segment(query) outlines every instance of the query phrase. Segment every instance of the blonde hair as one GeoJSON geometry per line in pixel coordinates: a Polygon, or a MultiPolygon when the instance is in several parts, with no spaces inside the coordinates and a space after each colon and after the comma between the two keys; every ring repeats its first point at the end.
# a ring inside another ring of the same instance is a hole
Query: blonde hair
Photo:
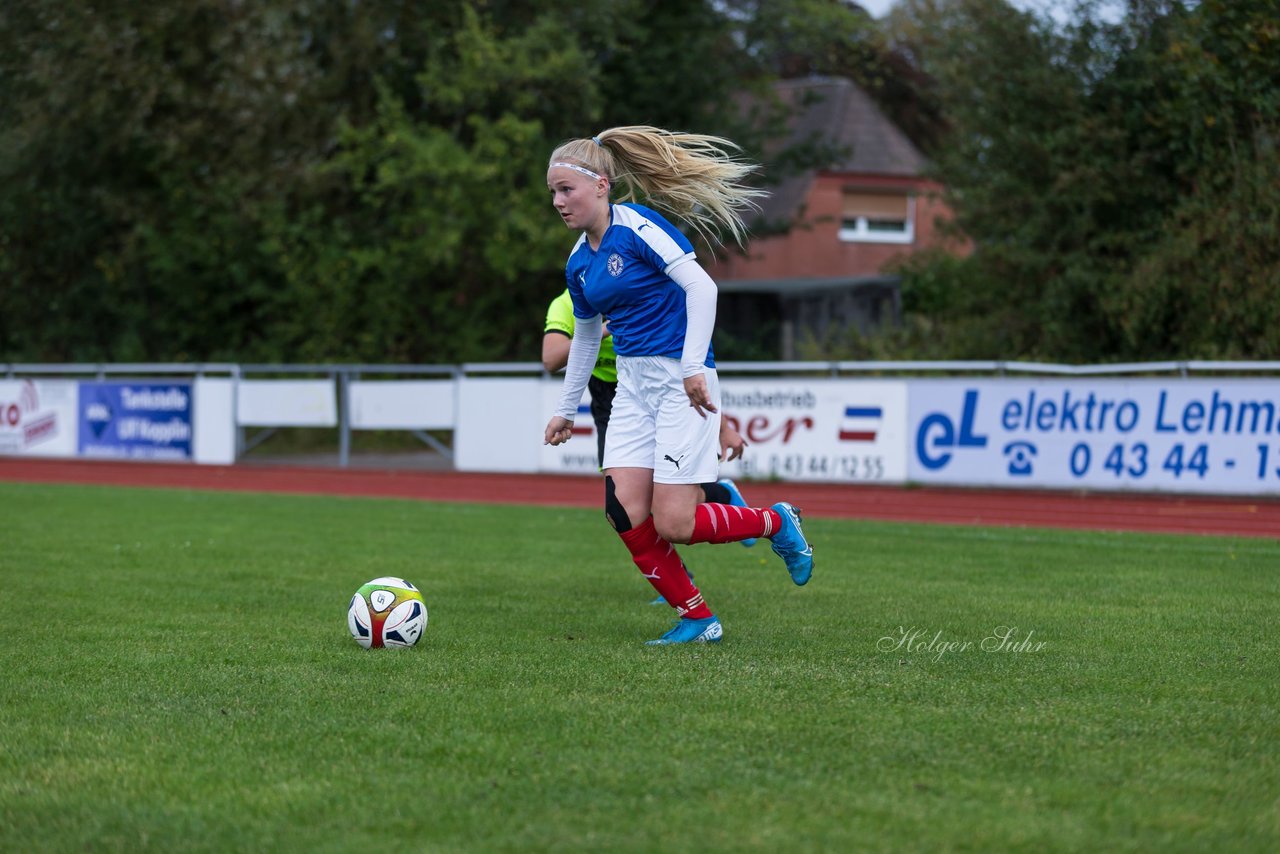
{"type": "Polygon", "coordinates": [[[744,179],[759,168],[728,153],[739,148],[729,140],[716,136],[668,131],[650,126],[627,126],[608,129],[590,138],[570,140],[557,147],[549,161],[577,163],[625,187],[620,202],[635,199],[638,194],[648,202],[687,221],[700,235],[717,243],[717,229],[726,229],[741,246],[747,233],[743,213],[759,207],[754,200],[767,192],[744,183],[744,179]]]}

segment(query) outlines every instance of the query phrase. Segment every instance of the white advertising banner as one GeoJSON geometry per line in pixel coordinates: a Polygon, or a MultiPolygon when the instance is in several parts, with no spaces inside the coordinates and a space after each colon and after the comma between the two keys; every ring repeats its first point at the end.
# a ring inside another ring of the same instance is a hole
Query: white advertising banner
{"type": "MultiPolygon", "coordinates": [[[[749,444],[744,458],[721,466],[721,476],[797,481],[872,482],[905,482],[907,470],[905,442],[907,390],[903,381],[820,379],[726,379],[721,377],[722,414],[749,444]]],[[[582,474],[597,473],[595,424],[590,415],[589,395],[584,395],[571,442],[556,448],[544,446],[540,463],[541,471],[582,474]]],[[[543,410],[549,417],[560,395],[560,382],[544,383],[543,410]]]]}
{"type": "Polygon", "coordinates": [[[910,391],[910,480],[927,483],[1120,490],[1256,494],[1280,493],[1280,380],[1101,379],[1074,380],[955,379],[911,382],[910,391]]]}
{"type": "Polygon", "coordinates": [[[538,470],[544,429],[547,419],[540,406],[543,383],[539,379],[517,378],[464,377],[459,380],[457,418],[454,440],[454,464],[459,471],[530,472],[538,470]]]}
{"type": "Polygon", "coordinates": [[[317,380],[241,380],[236,387],[236,423],[241,426],[282,427],[332,427],[338,423],[334,380],[329,379],[317,380]]]}
{"type": "Polygon", "coordinates": [[[0,455],[15,455],[68,457],[76,455],[78,432],[78,381],[0,380],[0,455]]]}
{"type": "MultiPolygon", "coordinates": [[[[591,395],[588,390],[583,396],[574,424],[570,441],[559,446],[541,445],[539,464],[540,471],[562,474],[596,474],[600,472],[597,457],[598,432],[590,411],[591,395]]],[[[563,385],[561,376],[541,381],[540,432],[552,416],[559,401],[563,385]]]]}
{"type": "Polygon", "coordinates": [[[907,469],[905,441],[907,406],[907,383],[895,380],[797,379],[727,379],[721,376],[722,414],[749,443],[744,458],[721,466],[722,476],[794,481],[873,482],[898,483],[906,481],[907,469]]]}
{"type": "Polygon", "coordinates": [[[193,383],[193,408],[194,432],[192,454],[194,462],[202,464],[229,465],[235,463],[236,441],[234,418],[234,384],[231,379],[221,378],[197,377],[193,383]]]}
{"type": "Polygon", "coordinates": [[[452,429],[455,424],[455,381],[449,380],[399,380],[351,382],[348,387],[351,428],[361,430],[411,430],[452,429]]]}

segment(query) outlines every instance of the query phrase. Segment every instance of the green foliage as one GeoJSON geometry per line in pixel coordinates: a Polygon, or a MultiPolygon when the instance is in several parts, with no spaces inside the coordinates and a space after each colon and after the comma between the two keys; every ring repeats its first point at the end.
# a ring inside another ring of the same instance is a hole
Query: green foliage
{"type": "Polygon", "coordinates": [[[1277,188],[1280,160],[1275,149],[1260,151],[1257,160],[1236,163],[1227,175],[1206,176],[1166,220],[1166,230],[1150,252],[1136,266],[1127,287],[1114,295],[1107,306],[1117,319],[1127,352],[1173,357],[1189,353],[1202,358],[1224,359],[1273,358],[1280,352],[1280,249],[1276,238],[1280,231],[1280,192],[1277,188]]]}
{"type": "Polygon", "coordinates": [[[434,362],[533,357],[546,300],[562,286],[562,260],[572,240],[547,208],[543,187],[546,153],[559,141],[615,124],[644,123],[725,133],[762,158],[773,182],[822,162],[827,152],[769,146],[781,117],[762,114],[746,126],[732,95],[762,90],[778,75],[839,74],[859,80],[925,149],[974,252],[964,260],[926,254],[903,264],[904,328],[877,337],[810,343],[824,352],[1084,361],[1154,357],[1275,357],[1280,309],[1277,148],[1280,137],[1280,29],[1272,0],[1144,0],[1110,23],[1088,3],[1065,25],[995,0],[902,0],[884,29],[841,0],[706,0],[692,3],[602,2],[331,0],[198,1],[152,7],[116,0],[91,5],[31,0],[0,15],[0,361],[180,360],[434,362]]]}
{"type": "Polygon", "coordinates": [[[617,123],[647,122],[716,131],[737,80],[727,24],[711,3],[666,4],[654,15],[643,0],[583,4],[559,3],[371,0],[357,4],[271,0],[246,5],[204,0],[152,9],[120,2],[87,7],[35,0],[0,17],[0,356],[6,360],[450,361],[522,357],[535,353],[546,300],[563,286],[562,262],[572,240],[545,203],[545,157],[555,143],[617,123]]]}
{"type": "Polygon", "coordinates": [[[811,75],[850,78],[876,100],[881,110],[923,150],[932,150],[945,128],[945,117],[920,68],[913,61],[909,53],[893,42],[887,29],[877,24],[857,3],[840,0],[725,0],[723,5],[733,10],[732,18],[741,22],[737,35],[748,57],[768,74],[785,79],[803,78],[811,75]]]}
{"type": "Polygon", "coordinates": [[[119,2],[91,8],[37,0],[16,10],[0,31],[0,52],[6,63],[0,82],[0,102],[12,105],[0,135],[0,242],[5,248],[6,287],[0,293],[0,351],[12,358],[58,359],[211,358],[254,355],[275,272],[258,246],[267,208],[297,188],[327,143],[325,56],[315,48],[325,31],[311,7],[280,3],[234,5],[208,0],[151,9],[119,2]]]}
{"type": "Polygon", "coordinates": [[[585,56],[553,45],[556,22],[546,17],[510,38],[502,38],[472,11],[464,8],[459,28],[436,36],[410,92],[401,93],[380,82],[373,118],[361,126],[343,122],[334,154],[322,168],[340,205],[304,211],[301,221],[278,220],[267,241],[298,300],[270,337],[286,344],[290,360],[338,360],[443,362],[489,358],[518,349],[532,352],[537,326],[512,322],[544,308],[547,296],[560,286],[555,266],[563,259],[567,239],[562,227],[546,214],[545,179],[546,130],[582,96],[592,102],[585,56]]]}
{"type": "Polygon", "coordinates": [[[1108,24],[1088,12],[1065,26],[1013,9],[1001,0],[958,0],[952,4],[908,0],[896,26],[935,83],[953,130],[934,160],[960,227],[978,246],[968,260],[915,258],[904,269],[904,302],[953,342],[949,355],[1089,361],[1143,358],[1274,358],[1280,309],[1280,256],[1274,236],[1280,189],[1276,176],[1276,143],[1280,133],[1280,28],[1270,1],[1133,4],[1123,22],[1108,24]]]}

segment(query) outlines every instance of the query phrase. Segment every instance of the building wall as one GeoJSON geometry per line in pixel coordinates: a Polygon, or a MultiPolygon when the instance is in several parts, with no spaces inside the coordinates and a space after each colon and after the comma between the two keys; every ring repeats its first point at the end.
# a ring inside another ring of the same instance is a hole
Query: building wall
{"type": "Polygon", "coordinates": [[[718,280],[766,280],[877,275],[896,258],[931,247],[948,247],[958,255],[968,254],[969,246],[945,239],[935,224],[939,218],[948,219],[951,213],[938,197],[942,186],[919,178],[843,173],[818,173],[810,188],[801,220],[786,234],[752,239],[745,254],[734,252],[708,265],[709,273],[718,280]],[[912,243],[849,242],[839,238],[845,188],[868,190],[885,189],[915,194],[914,237],[912,243]]]}

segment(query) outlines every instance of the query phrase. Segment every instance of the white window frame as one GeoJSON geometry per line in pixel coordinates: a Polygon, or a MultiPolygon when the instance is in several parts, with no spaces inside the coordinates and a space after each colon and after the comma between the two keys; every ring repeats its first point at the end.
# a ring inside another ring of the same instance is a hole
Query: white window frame
{"type": "Polygon", "coordinates": [[[906,217],[903,231],[882,231],[872,230],[869,225],[868,217],[862,216],[857,217],[854,227],[849,227],[842,218],[838,234],[839,239],[843,242],[859,242],[901,244],[914,243],[915,195],[905,193],[907,201],[906,217]]]}

